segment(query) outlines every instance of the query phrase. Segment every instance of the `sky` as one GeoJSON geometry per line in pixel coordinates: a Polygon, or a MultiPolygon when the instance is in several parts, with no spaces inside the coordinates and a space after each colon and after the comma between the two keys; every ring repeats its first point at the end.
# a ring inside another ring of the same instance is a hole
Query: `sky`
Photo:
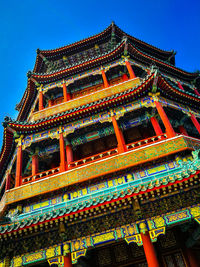
{"type": "MultiPolygon", "coordinates": [[[[102,0],[101,1],[91,0],[77,1],[65,0],[0,0],[0,121],[1,123],[6,115],[16,119],[18,113],[15,109],[16,104],[20,102],[27,85],[27,78],[26,73],[34,67],[36,56],[36,49],[40,48],[41,50],[58,48],[98,33],[106,28],[113,21],[122,29],[129,34],[139,39],[164,50],[174,50],[177,52],[176,59],[176,66],[187,71],[192,72],[200,70],[200,53],[199,49],[200,39],[200,0],[194,0],[189,1],[167,0],[142,0],[138,1],[102,0]]],[[[3,126],[0,125],[0,148],[2,143],[3,126]]]]}

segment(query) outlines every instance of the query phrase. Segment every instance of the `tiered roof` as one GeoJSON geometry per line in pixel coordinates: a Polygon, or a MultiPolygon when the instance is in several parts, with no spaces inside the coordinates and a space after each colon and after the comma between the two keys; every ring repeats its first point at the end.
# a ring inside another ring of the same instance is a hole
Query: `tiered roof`
{"type": "Polygon", "coordinates": [[[125,53],[129,55],[131,59],[148,66],[155,65],[159,69],[160,73],[158,77],[158,91],[172,99],[177,98],[182,102],[198,108],[200,97],[192,92],[181,90],[174,81],[173,77],[179,80],[190,83],[195,80],[200,83],[199,73],[189,73],[174,66],[175,59],[175,55],[173,51],[164,51],[152,46],[129,35],[124,32],[113,23],[102,32],[98,34],[73,44],[52,50],[39,50],[36,59],[36,63],[33,72],[29,75],[27,88],[19,105],[18,104],[19,113],[17,121],[9,120],[5,121],[4,139],[0,159],[0,166],[2,170],[5,170],[8,159],[14,146],[13,137],[13,132],[24,133],[38,132],[47,128],[56,126],[61,123],[65,123],[73,119],[85,116],[90,112],[91,108],[96,109],[102,109],[106,100],[107,106],[111,107],[115,104],[119,103],[121,100],[126,101],[133,97],[136,99],[142,94],[144,95],[151,91],[154,77],[154,72],[147,76],[140,85],[118,95],[112,96],[112,98],[103,99],[97,103],[90,103],[84,106],[72,109],[43,119],[38,121],[30,122],[26,120],[34,100],[37,94],[37,87],[42,84],[45,84],[71,76],[97,66],[100,66],[119,58],[125,53]],[[44,65],[54,60],[58,60],[64,57],[77,57],[77,54],[89,48],[93,49],[93,51],[98,50],[98,53],[88,58],[83,58],[73,63],[47,73],[42,72],[42,68],[45,69],[44,65]],[[102,52],[97,49],[105,44],[110,48],[102,52]],[[173,78],[171,79],[165,76],[168,75],[173,78]]]}

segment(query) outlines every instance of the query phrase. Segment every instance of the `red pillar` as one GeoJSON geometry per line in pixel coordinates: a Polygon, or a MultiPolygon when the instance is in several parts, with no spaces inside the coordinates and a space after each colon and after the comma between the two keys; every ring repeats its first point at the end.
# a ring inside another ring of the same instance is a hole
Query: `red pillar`
{"type": "Polygon", "coordinates": [[[123,74],[122,77],[123,82],[128,80],[128,78],[127,74],[123,74]]]}
{"type": "Polygon", "coordinates": [[[145,232],[145,234],[141,233],[142,243],[143,241],[143,246],[146,258],[148,265],[148,267],[159,267],[159,265],[157,257],[155,252],[154,247],[151,241],[149,234],[149,232],[145,232]]]}
{"type": "Polygon", "coordinates": [[[125,141],[123,135],[123,133],[122,133],[120,128],[119,127],[115,117],[114,116],[110,117],[112,118],[112,121],[115,134],[117,139],[118,145],[118,152],[121,153],[126,151],[125,146],[125,141]]]}
{"type": "Polygon", "coordinates": [[[191,119],[199,134],[200,134],[200,125],[198,121],[194,115],[195,114],[191,114],[191,119]]]}
{"type": "Polygon", "coordinates": [[[18,146],[17,153],[16,169],[16,174],[15,187],[16,187],[20,186],[21,182],[22,170],[22,146],[20,146],[22,145],[18,146]]]}
{"type": "Polygon", "coordinates": [[[109,87],[109,83],[108,83],[106,75],[104,70],[100,71],[102,72],[103,84],[104,82],[104,88],[105,88],[109,87]]]}
{"type": "Polygon", "coordinates": [[[174,137],[175,135],[175,133],[169,120],[162,106],[159,102],[155,101],[155,104],[158,112],[164,125],[166,129],[167,138],[168,137],[174,137]]]}
{"type": "Polygon", "coordinates": [[[62,172],[66,170],[65,164],[66,166],[65,153],[65,149],[64,140],[63,133],[60,133],[59,136],[60,152],[60,172],[62,172]]]}
{"type": "Polygon", "coordinates": [[[70,253],[66,256],[64,256],[64,267],[72,267],[71,253],[70,253]]]}
{"type": "Polygon", "coordinates": [[[32,176],[37,174],[38,172],[38,154],[37,156],[36,154],[32,156],[32,176]]]}
{"type": "Polygon", "coordinates": [[[63,92],[64,102],[65,102],[71,99],[71,96],[67,89],[67,87],[65,83],[63,83],[63,92]]]}
{"type": "Polygon", "coordinates": [[[136,76],[129,61],[125,61],[126,66],[129,73],[130,79],[136,78],[136,76]]]}
{"type": "Polygon", "coordinates": [[[43,95],[42,91],[39,91],[39,111],[43,109],[44,108],[43,103],[43,95]]]}
{"type": "Polygon", "coordinates": [[[156,118],[155,117],[151,117],[150,119],[153,127],[156,135],[162,135],[163,133],[161,128],[156,118]]]}
{"type": "Polygon", "coordinates": [[[10,188],[11,174],[8,173],[6,178],[6,182],[5,191],[10,189],[10,188]]]}
{"type": "Polygon", "coordinates": [[[188,134],[184,126],[182,125],[180,125],[179,128],[180,133],[184,134],[184,135],[188,136],[188,134]]]}
{"type": "Polygon", "coordinates": [[[195,94],[198,96],[200,96],[200,94],[197,89],[194,89],[195,94]]]}
{"type": "Polygon", "coordinates": [[[190,248],[186,248],[185,250],[186,256],[188,260],[188,262],[190,265],[190,267],[199,267],[199,264],[193,252],[190,248]]]}
{"type": "Polygon", "coordinates": [[[66,145],[66,150],[67,164],[67,168],[70,168],[68,166],[72,161],[73,163],[73,152],[72,148],[70,144],[66,145]]]}
{"type": "Polygon", "coordinates": [[[48,107],[51,107],[53,104],[53,102],[51,98],[49,101],[48,99],[48,107]]]}
{"type": "Polygon", "coordinates": [[[182,90],[184,91],[184,88],[183,87],[179,81],[177,81],[178,87],[182,90]]]}

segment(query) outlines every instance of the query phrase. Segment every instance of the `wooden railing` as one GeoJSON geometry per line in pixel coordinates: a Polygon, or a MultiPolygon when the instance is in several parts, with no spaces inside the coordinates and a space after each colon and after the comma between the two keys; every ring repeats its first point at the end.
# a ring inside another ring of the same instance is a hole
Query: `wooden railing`
{"type": "Polygon", "coordinates": [[[74,168],[87,164],[97,161],[101,159],[109,157],[114,155],[118,153],[118,149],[116,148],[111,150],[110,150],[97,154],[93,155],[89,157],[84,158],[80,160],[72,162],[69,164],[68,164],[67,168],[69,169],[74,168]]]}
{"type": "Polygon", "coordinates": [[[46,107],[42,110],[33,112],[30,116],[30,121],[34,121],[40,119],[46,118],[46,117],[54,115],[58,113],[82,106],[87,104],[92,103],[101,99],[103,99],[107,97],[121,93],[131,88],[137,87],[140,83],[141,82],[140,78],[133,78],[135,79],[130,79],[126,81],[116,82],[113,86],[113,84],[108,87],[104,88],[101,89],[76,98],[72,98],[71,100],[55,105],[49,106],[51,107],[46,107]]]}
{"type": "MultiPolygon", "coordinates": [[[[99,84],[95,85],[84,89],[80,91],[76,92],[71,95],[71,99],[75,99],[79,97],[87,95],[93,92],[95,92],[104,88],[103,82],[99,84]]],[[[54,106],[59,104],[64,103],[64,97],[60,97],[58,98],[57,98],[53,100],[52,101],[51,106],[54,106]]],[[[122,77],[118,77],[114,79],[113,78],[110,82],[109,80],[110,87],[111,86],[115,85],[121,82],[123,82],[122,77]]]]}
{"type": "MultiPolygon", "coordinates": [[[[116,148],[96,154],[70,163],[66,166],[67,171],[68,170],[83,166],[84,165],[98,161],[102,159],[105,159],[115,155],[119,154],[117,148],[116,148]]],[[[158,142],[167,138],[167,134],[160,134],[162,135],[150,137],[142,140],[125,145],[126,150],[128,151],[148,145],[158,142]]],[[[23,178],[22,179],[22,185],[25,184],[54,175],[60,172],[58,167],[53,169],[52,169],[33,175],[23,178]]]]}
{"type": "Polygon", "coordinates": [[[31,182],[36,180],[43,179],[43,178],[51,176],[57,174],[55,173],[59,173],[59,167],[57,167],[46,171],[44,171],[35,175],[27,176],[29,177],[22,178],[22,184],[30,183],[31,182]]]}
{"type": "Polygon", "coordinates": [[[162,140],[167,138],[167,135],[165,134],[160,134],[162,135],[150,137],[146,139],[140,140],[136,142],[128,144],[129,145],[126,145],[127,150],[131,150],[137,148],[153,143],[155,143],[162,140]]]}

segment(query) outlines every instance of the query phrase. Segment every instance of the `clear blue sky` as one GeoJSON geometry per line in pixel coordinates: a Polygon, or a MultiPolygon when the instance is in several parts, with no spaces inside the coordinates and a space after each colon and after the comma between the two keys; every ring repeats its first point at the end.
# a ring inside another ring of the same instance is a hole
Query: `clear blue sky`
{"type": "MultiPolygon", "coordinates": [[[[95,34],[103,30],[113,21],[121,28],[128,33],[140,39],[165,50],[169,50],[173,49],[177,51],[176,60],[176,66],[191,72],[200,69],[200,0],[194,0],[189,1],[167,0],[144,0],[137,1],[103,0],[99,1],[91,0],[78,1],[64,0],[22,0],[18,1],[14,0],[0,0],[0,111],[0,121],[3,121],[4,116],[10,116],[16,119],[17,113],[15,110],[15,106],[20,100],[26,87],[27,81],[26,72],[33,69],[35,61],[37,48],[44,49],[51,49],[66,45],[95,34]]],[[[3,127],[0,125],[0,148],[2,143],[2,137],[3,127]]]]}

